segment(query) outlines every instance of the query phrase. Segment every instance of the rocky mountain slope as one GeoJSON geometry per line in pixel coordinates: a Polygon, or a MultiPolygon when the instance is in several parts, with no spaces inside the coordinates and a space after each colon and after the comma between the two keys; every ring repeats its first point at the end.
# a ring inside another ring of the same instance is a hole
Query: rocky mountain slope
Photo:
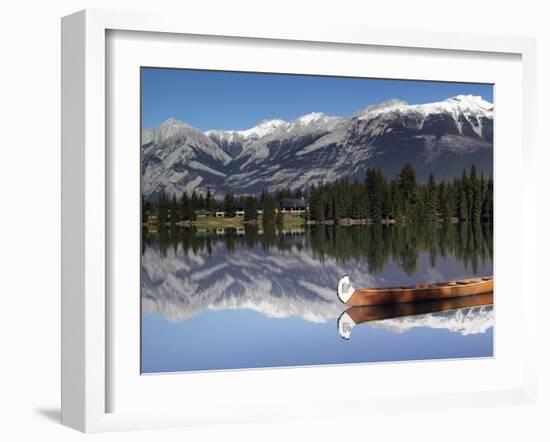
{"type": "Polygon", "coordinates": [[[460,95],[440,102],[414,105],[396,99],[370,106],[347,117],[328,116],[321,113],[312,113],[288,122],[280,119],[262,121],[257,126],[241,131],[201,131],[177,120],[169,119],[157,127],[146,130],[142,135],[142,188],[146,198],[154,198],[162,189],[179,196],[184,191],[206,192],[207,186],[218,195],[230,190],[237,194],[257,194],[264,189],[301,188],[315,184],[321,180],[330,181],[343,177],[362,180],[368,167],[378,167],[389,177],[395,176],[406,162],[415,166],[419,180],[424,181],[431,172],[438,178],[453,178],[475,163],[478,170],[488,174],[492,174],[493,156],[493,105],[477,96],[460,95]]]}

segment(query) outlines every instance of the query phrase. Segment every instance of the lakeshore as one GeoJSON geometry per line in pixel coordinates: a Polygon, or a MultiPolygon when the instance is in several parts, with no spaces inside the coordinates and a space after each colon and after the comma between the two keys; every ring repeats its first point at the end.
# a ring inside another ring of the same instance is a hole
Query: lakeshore
{"type": "MultiPolygon", "coordinates": [[[[150,230],[157,230],[163,225],[166,227],[173,225],[179,227],[195,227],[201,229],[235,228],[243,228],[247,225],[263,225],[263,218],[260,214],[257,219],[249,220],[245,220],[244,216],[226,217],[207,216],[199,217],[194,220],[187,220],[171,223],[167,222],[163,224],[157,222],[153,223],[144,222],[142,225],[150,230]]],[[[302,215],[284,214],[282,217],[282,222],[280,224],[286,228],[291,228],[303,226],[310,223],[302,215]]]]}
{"type": "MultiPolygon", "coordinates": [[[[199,217],[195,221],[186,220],[173,223],[167,222],[161,225],[168,229],[170,226],[183,227],[194,227],[207,230],[212,229],[231,229],[229,228],[241,229],[248,225],[255,226],[253,225],[263,226],[263,220],[261,214],[257,219],[249,221],[242,216],[228,217],[217,217],[213,216],[199,217]]],[[[393,219],[383,219],[377,222],[370,218],[357,219],[349,218],[344,218],[337,221],[331,220],[325,220],[321,221],[308,219],[300,215],[284,214],[280,226],[284,229],[290,229],[300,227],[320,225],[335,225],[346,226],[369,225],[379,224],[386,225],[406,224],[401,221],[393,219]]],[[[157,230],[162,227],[158,222],[154,223],[143,222],[142,226],[153,231],[157,230]]],[[[454,217],[449,220],[441,223],[454,224],[461,223],[458,218],[454,217]]]]}

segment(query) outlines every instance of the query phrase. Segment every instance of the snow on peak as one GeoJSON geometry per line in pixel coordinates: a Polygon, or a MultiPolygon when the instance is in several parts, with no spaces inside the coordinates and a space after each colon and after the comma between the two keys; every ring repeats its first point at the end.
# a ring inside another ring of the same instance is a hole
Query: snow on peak
{"type": "Polygon", "coordinates": [[[397,111],[406,110],[411,107],[407,102],[396,98],[393,98],[377,104],[371,104],[366,108],[355,113],[354,116],[356,116],[360,119],[364,119],[390,111],[397,111]]]}
{"type": "Polygon", "coordinates": [[[483,116],[492,118],[493,110],[493,104],[485,100],[481,96],[467,95],[458,95],[439,102],[410,105],[405,101],[398,99],[391,99],[378,104],[374,104],[369,106],[353,115],[361,119],[368,119],[383,114],[396,111],[402,113],[413,112],[427,115],[439,113],[449,113],[455,116],[462,113],[468,116],[474,116],[479,117],[483,116]]]}
{"type": "MultiPolygon", "coordinates": [[[[412,117],[409,122],[413,121],[417,128],[421,128],[427,118],[431,115],[436,115],[445,114],[451,117],[454,121],[459,133],[463,133],[463,125],[468,124],[475,133],[481,138],[483,133],[484,119],[493,119],[493,104],[484,100],[481,96],[467,95],[458,95],[442,101],[423,104],[410,105],[406,102],[398,99],[392,99],[376,105],[372,105],[361,111],[353,115],[361,120],[371,120],[380,117],[384,120],[390,120],[395,117],[400,118],[404,116],[412,117]]],[[[382,125],[380,130],[385,129],[382,125]]]]}
{"type": "Polygon", "coordinates": [[[219,130],[210,130],[204,133],[208,136],[223,140],[227,140],[231,141],[236,137],[241,137],[245,140],[256,140],[272,134],[279,130],[283,130],[287,132],[291,132],[310,125],[330,128],[342,120],[342,117],[333,116],[329,116],[321,112],[313,112],[299,117],[289,122],[281,119],[263,120],[253,127],[245,130],[231,130],[227,131],[219,130]]]}
{"type": "Polygon", "coordinates": [[[257,139],[270,134],[277,130],[279,128],[288,124],[286,121],[279,119],[266,120],[261,121],[254,127],[244,130],[211,130],[204,132],[208,136],[231,141],[240,136],[246,140],[251,139],[257,139]]]}
{"type": "Polygon", "coordinates": [[[485,100],[481,96],[467,95],[458,95],[454,97],[449,98],[444,102],[456,107],[462,111],[467,111],[484,113],[488,113],[493,111],[493,104],[485,100]]]}
{"type": "MultiPolygon", "coordinates": [[[[469,95],[458,95],[441,101],[423,104],[410,104],[400,99],[395,98],[376,104],[372,104],[351,116],[363,120],[369,120],[381,117],[386,121],[411,115],[420,128],[428,116],[435,114],[446,114],[451,116],[455,121],[458,131],[462,133],[464,121],[463,115],[472,125],[472,129],[481,137],[484,118],[493,119],[493,104],[485,100],[481,96],[469,95]]],[[[332,130],[341,123],[347,121],[348,117],[329,116],[321,112],[312,112],[301,116],[289,122],[281,119],[269,119],[260,121],[257,125],[245,130],[210,130],[203,133],[216,142],[223,141],[230,143],[243,143],[250,144],[279,132],[294,136],[305,132],[323,130],[332,130]]],[[[174,118],[169,118],[160,125],[143,132],[142,144],[161,139],[170,138],[183,132],[189,133],[198,130],[174,118]]]]}
{"type": "Polygon", "coordinates": [[[493,105],[485,100],[481,96],[469,95],[456,95],[458,96],[451,97],[444,101],[451,102],[456,102],[467,103],[471,105],[487,108],[491,108],[493,105]]]}
{"type": "Polygon", "coordinates": [[[241,131],[235,131],[246,139],[252,137],[257,138],[261,138],[267,135],[272,133],[279,128],[288,124],[286,121],[279,119],[274,119],[270,120],[263,120],[255,126],[249,129],[241,131]]]}
{"type": "Polygon", "coordinates": [[[482,97],[470,95],[458,95],[439,102],[432,103],[415,106],[423,113],[425,117],[432,114],[440,114],[445,113],[451,116],[454,120],[459,133],[463,133],[463,128],[464,120],[461,116],[465,117],[470,123],[471,129],[481,137],[483,128],[483,118],[493,119],[493,104],[484,100],[482,97]]]}
{"type": "Polygon", "coordinates": [[[212,130],[211,130],[204,132],[206,136],[215,139],[222,141],[233,142],[239,137],[239,132],[237,131],[212,130]]]}
{"type": "Polygon", "coordinates": [[[373,104],[367,107],[367,111],[370,110],[377,110],[395,108],[404,107],[409,106],[409,103],[403,100],[397,98],[393,98],[385,101],[378,104],[373,104]]]}
{"type": "Polygon", "coordinates": [[[296,134],[302,131],[316,130],[321,129],[330,130],[346,119],[338,116],[329,116],[321,112],[313,112],[302,116],[292,121],[288,126],[288,130],[296,134]]]}
{"type": "Polygon", "coordinates": [[[484,100],[482,97],[470,95],[458,95],[439,102],[431,103],[415,106],[423,110],[426,115],[433,113],[437,113],[446,112],[455,115],[461,113],[467,116],[474,116],[478,117],[482,116],[492,118],[493,114],[493,104],[484,100]]]}
{"type": "Polygon", "coordinates": [[[307,114],[300,117],[295,120],[295,121],[300,123],[304,125],[307,125],[313,122],[322,122],[326,121],[331,117],[329,117],[323,113],[319,112],[313,112],[308,114],[307,114]]]}

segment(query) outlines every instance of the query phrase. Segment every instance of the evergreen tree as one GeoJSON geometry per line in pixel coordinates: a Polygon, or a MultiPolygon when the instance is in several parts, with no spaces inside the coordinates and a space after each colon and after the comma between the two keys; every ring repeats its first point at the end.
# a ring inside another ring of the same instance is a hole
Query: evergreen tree
{"type": "Polygon", "coordinates": [[[491,176],[487,182],[486,190],[484,194],[482,210],[482,220],[486,222],[493,222],[493,180],[491,176]]]}
{"type": "Polygon", "coordinates": [[[461,203],[460,207],[461,215],[460,219],[466,221],[471,219],[473,202],[473,195],[471,183],[470,179],[467,174],[465,169],[463,172],[461,180],[461,184],[463,195],[461,195],[461,203]],[[464,197],[465,203],[462,200],[464,197]],[[464,213],[465,211],[465,217],[463,218],[464,213]]]}
{"type": "Polygon", "coordinates": [[[234,217],[235,215],[235,200],[233,194],[229,192],[225,194],[223,203],[224,209],[226,213],[226,216],[230,217],[234,217]]]}
{"type": "Polygon", "coordinates": [[[351,195],[349,212],[348,216],[354,219],[367,219],[369,215],[369,211],[368,196],[366,190],[366,185],[362,183],[359,183],[357,178],[350,187],[350,191],[351,195]]]}
{"type": "Polygon", "coordinates": [[[324,191],[324,187],[321,182],[317,187],[313,186],[310,192],[310,215],[313,220],[321,222],[325,220],[325,214],[326,210],[325,205],[324,191]]]}
{"type": "Polygon", "coordinates": [[[372,221],[376,223],[381,222],[383,214],[384,183],[383,174],[378,170],[367,168],[366,183],[367,191],[369,202],[369,214],[372,221]]]}
{"type": "Polygon", "coordinates": [[[425,202],[424,198],[420,197],[421,190],[417,189],[416,201],[414,205],[410,206],[410,210],[412,214],[409,220],[413,223],[420,223],[425,221],[425,213],[426,209],[425,202]]]}
{"type": "Polygon", "coordinates": [[[273,197],[267,194],[265,197],[263,213],[262,222],[264,226],[275,223],[275,201],[273,197]]]}
{"type": "Polygon", "coordinates": [[[183,220],[190,221],[192,221],[194,217],[193,215],[193,211],[190,204],[189,198],[187,192],[183,192],[183,193],[180,199],[180,204],[182,215],[183,220]]]}
{"type": "Polygon", "coordinates": [[[451,186],[446,184],[445,182],[441,182],[438,186],[438,210],[440,217],[443,222],[449,222],[453,215],[453,202],[454,198],[451,190],[451,186]]]}
{"type": "Polygon", "coordinates": [[[403,216],[403,199],[401,193],[400,187],[398,182],[392,179],[390,186],[391,211],[392,216],[397,222],[401,221],[403,216]]]}
{"type": "Polygon", "coordinates": [[[247,221],[255,221],[257,218],[256,202],[254,197],[250,196],[248,196],[247,198],[246,196],[244,207],[245,207],[244,214],[244,220],[247,221]]]}
{"type": "Polygon", "coordinates": [[[458,212],[458,217],[460,221],[467,221],[469,216],[469,206],[468,201],[467,190],[462,186],[461,186],[459,199],[458,212]]]}
{"type": "Polygon", "coordinates": [[[451,185],[452,205],[452,212],[453,216],[460,220],[460,208],[461,194],[462,190],[461,181],[456,177],[451,185]]]}
{"type": "Polygon", "coordinates": [[[168,199],[164,189],[159,193],[158,202],[158,222],[161,227],[166,225],[168,221],[168,203],[167,205],[168,199]]]}
{"type": "Polygon", "coordinates": [[[337,182],[336,189],[336,202],[338,207],[337,211],[338,219],[345,218],[350,218],[352,209],[352,186],[347,179],[342,178],[337,182]]]}
{"type": "Polygon", "coordinates": [[[175,193],[174,193],[170,202],[169,209],[169,223],[174,224],[180,220],[178,215],[178,208],[177,199],[175,193]]]}
{"type": "Polygon", "coordinates": [[[206,208],[205,201],[205,197],[201,194],[199,194],[198,197],[197,205],[197,209],[199,209],[203,210],[206,208]]]}
{"type": "Polygon", "coordinates": [[[211,211],[215,210],[214,204],[215,206],[215,202],[213,199],[210,187],[207,187],[207,190],[205,198],[205,207],[206,209],[211,211]]]}
{"type": "Polygon", "coordinates": [[[460,179],[455,180],[455,192],[456,210],[456,214],[457,218],[461,221],[468,221],[470,212],[469,193],[469,181],[465,170],[464,169],[462,175],[460,179]]]}
{"type": "Polygon", "coordinates": [[[335,224],[339,222],[341,215],[339,200],[338,195],[338,187],[339,186],[335,185],[332,192],[331,199],[331,217],[335,224]]]}
{"type": "Polygon", "coordinates": [[[406,164],[401,171],[398,178],[400,191],[403,203],[402,211],[407,218],[413,218],[415,213],[414,207],[416,203],[417,195],[417,191],[416,172],[414,168],[411,164],[406,164]]]}
{"type": "Polygon", "coordinates": [[[388,220],[392,215],[392,207],[391,192],[390,187],[387,183],[385,178],[382,183],[382,215],[384,219],[388,220]]]}
{"type": "Polygon", "coordinates": [[[482,193],[481,184],[477,177],[477,172],[474,164],[472,164],[470,174],[470,181],[471,197],[472,199],[471,204],[470,221],[475,222],[479,222],[481,218],[482,200],[482,193]]]}
{"type": "Polygon", "coordinates": [[[189,206],[189,212],[191,222],[196,220],[196,213],[195,211],[199,209],[199,199],[197,194],[194,190],[191,195],[189,206]]]}
{"type": "Polygon", "coordinates": [[[434,175],[430,174],[425,190],[425,203],[424,218],[426,222],[434,223],[438,218],[437,208],[438,206],[438,200],[437,187],[435,181],[434,175]]]}
{"type": "Polygon", "coordinates": [[[333,218],[333,206],[332,201],[333,203],[331,186],[332,185],[328,184],[323,187],[322,198],[324,210],[324,219],[328,220],[332,220],[333,218]]]}

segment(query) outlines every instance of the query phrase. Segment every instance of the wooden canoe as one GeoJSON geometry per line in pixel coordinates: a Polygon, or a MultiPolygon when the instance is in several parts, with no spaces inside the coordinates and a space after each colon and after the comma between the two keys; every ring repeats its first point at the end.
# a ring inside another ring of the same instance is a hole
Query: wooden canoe
{"type": "Polygon", "coordinates": [[[337,323],[338,331],[341,337],[347,340],[350,339],[351,331],[354,326],[362,323],[430,313],[446,311],[462,308],[482,306],[493,304],[493,292],[483,294],[419,302],[358,306],[350,307],[339,316],[337,323]]]}
{"type": "Polygon", "coordinates": [[[337,292],[338,298],[344,303],[351,306],[364,306],[386,304],[408,303],[412,302],[429,301],[484,294],[493,292],[493,284],[494,278],[489,276],[413,286],[376,288],[365,288],[355,289],[351,284],[349,276],[345,275],[338,281],[337,292]]]}

